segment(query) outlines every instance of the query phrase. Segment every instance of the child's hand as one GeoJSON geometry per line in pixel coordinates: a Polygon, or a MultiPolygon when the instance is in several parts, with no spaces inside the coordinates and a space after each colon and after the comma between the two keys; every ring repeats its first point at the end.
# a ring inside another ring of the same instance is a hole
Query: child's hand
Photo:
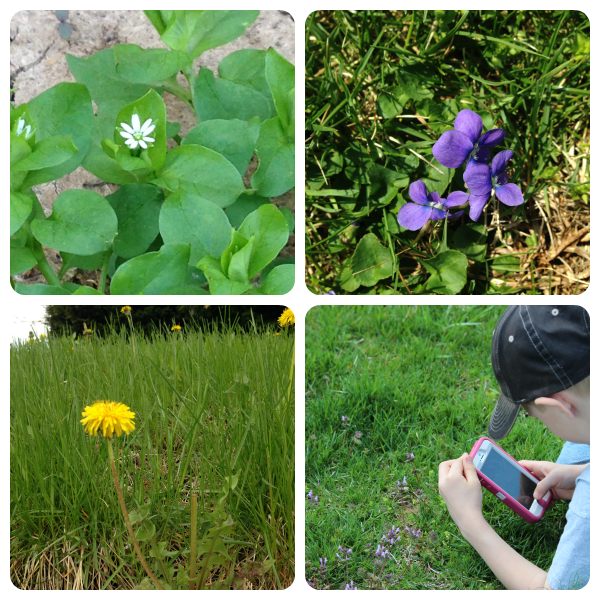
{"type": "Polygon", "coordinates": [[[534,492],[534,497],[537,499],[543,498],[550,488],[555,499],[571,500],[576,483],[576,479],[588,465],[563,465],[545,461],[533,461],[523,460],[518,462],[533,473],[540,481],[534,492]]]}
{"type": "Polygon", "coordinates": [[[439,466],[439,479],[438,484],[439,490],[446,504],[451,516],[459,528],[463,531],[483,519],[482,510],[482,494],[481,485],[471,457],[465,453],[460,458],[443,462],[439,466]]]}

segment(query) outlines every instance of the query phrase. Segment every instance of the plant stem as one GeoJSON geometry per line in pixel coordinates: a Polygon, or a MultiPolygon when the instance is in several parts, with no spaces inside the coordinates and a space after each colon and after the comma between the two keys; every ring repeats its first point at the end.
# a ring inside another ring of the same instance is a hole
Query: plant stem
{"type": "Polygon", "coordinates": [[[190,555],[190,573],[189,590],[195,590],[196,564],[196,549],[197,527],[197,493],[193,493],[191,497],[191,532],[190,555]]]}
{"type": "Polygon", "coordinates": [[[146,572],[157,588],[163,590],[165,589],[160,583],[154,574],[151,570],[143,556],[132,527],[126,507],[122,491],[118,479],[112,445],[111,439],[107,438],[109,458],[112,472],[121,508],[129,534],[135,549],[137,556],[146,572]]]}
{"type": "Polygon", "coordinates": [[[100,293],[105,294],[106,283],[108,267],[110,262],[111,252],[107,251],[105,255],[101,270],[98,289],[100,293]]]}
{"type": "Polygon", "coordinates": [[[431,221],[429,221],[420,229],[419,233],[415,239],[412,243],[413,247],[419,241],[422,236],[430,230],[431,226],[431,221]]]}
{"type": "Polygon", "coordinates": [[[23,230],[27,233],[27,237],[31,240],[31,244],[30,248],[31,252],[37,261],[40,272],[45,278],[49,285],[54,285],[61,286],[60,279],[56,274],[46,259],[42,246],[35,238],[28,223],[23,223],[23,230]]]}
{"type": "Polygon", "coordinates": [[[291,391],[293,380],[294,373],[295,355],[295,340],[294,342],[292,360],[291,362],[290,369],[289,383],[288,390],[288,401],[290,400],[291,396],[291,391]]]}
{"type": "MultiPolygon", "coordinates": [[[[194,108],[192,98],[193,98],[192,93],[179,84],[176,79],[176,76],[171,76],[162,86],[164,89],[182,100],[182,101],[186,103],[191,110],[194,111],[194,108]]],[[[188,77],[188,81],[190,81],[188,76],[184,70],[184,74],[188,77]]]]}
{"type": "Polygon", "coordinates": [[[188,81],[191,97],[191,107],[197,124],[199,121],[198,115],[195,109],[195,91],[196,75],[194,71],[193,63],[190,67],[183,70],[183,73],[188,81]]]}
{"type": "Polygon", "coordinates": [[[133,350],[134,356],[136,356],[135,339],[135,333],[133,328],[132,319],[130,314],[125,315],[127,316],[130,325],[131,333],[131,337],[133,350]]]}

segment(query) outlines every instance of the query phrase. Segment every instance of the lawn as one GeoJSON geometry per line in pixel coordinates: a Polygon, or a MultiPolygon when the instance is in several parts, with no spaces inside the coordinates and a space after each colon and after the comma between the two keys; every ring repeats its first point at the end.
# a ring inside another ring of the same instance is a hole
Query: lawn
{"type": "MultiPolygon", "coordinates": [[[[492,370],[490,356],[491,333],[504,307],[493,306],[319,306],[308,312],[306,327],[306,495],[306,579],[318,589],[343,589],[351,582],[359,589],[503,589],[500,583],[460,533],[448,513],[437,489],[438,463],[468,453],[477,439],[487,434],[487,424],[499,392],[492,370]],[[375,554],[382,537],[394,527],[400,529],[400,539],[383,562],[375,554]]],[[[537,524],[530,525],[484,490],[483,515],[501,537],[526,558],[547,571],[565,524],[566,505],[560,502],[537,524]]],[[[516,459],[556,460],[563,444],[538,421],[520,416],[510,435],[499,444],[516,459]]]]}

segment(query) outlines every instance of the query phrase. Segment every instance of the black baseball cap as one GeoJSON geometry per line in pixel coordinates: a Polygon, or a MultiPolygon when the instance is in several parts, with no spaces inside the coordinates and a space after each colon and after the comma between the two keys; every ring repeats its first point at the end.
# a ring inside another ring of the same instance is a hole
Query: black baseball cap
{"type": "Polygon", "coordinates": [[[501,390],[497,403],[488,425],[489,438],[500,441],[510,432],[517,418],[521,405],[541,397],[548,396],[571,387],[590,375],[590,321],[588,312],[580,306],[516,305],[508,308],[497,323],[493,335],[491,355],[493,370],[501,390]]]}

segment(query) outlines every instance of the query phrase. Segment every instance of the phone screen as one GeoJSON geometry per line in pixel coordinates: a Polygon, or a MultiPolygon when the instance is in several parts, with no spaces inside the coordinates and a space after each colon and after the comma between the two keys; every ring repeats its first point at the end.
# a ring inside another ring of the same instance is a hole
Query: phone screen
{"type": "Polygon", "coordinates": [[[507,493],[525,507],[529,509],[534,502],[533,493],[537,484],[518,469],[496,451],[493,447],[487,457],[480,471],[488,477],[499,486],[507,493]]]}

